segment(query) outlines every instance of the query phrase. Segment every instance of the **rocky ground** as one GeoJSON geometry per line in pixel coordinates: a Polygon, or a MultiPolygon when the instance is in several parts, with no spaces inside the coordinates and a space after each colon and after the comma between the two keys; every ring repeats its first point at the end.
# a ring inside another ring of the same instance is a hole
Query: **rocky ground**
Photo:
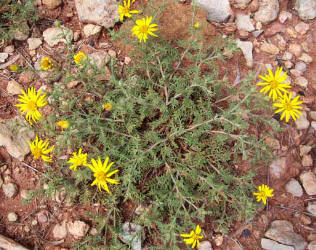
{"type": "MultiPolygon", "coordinates": [[[[242,53],[237,54],[228,64],[230,81],[235,85],[242,84],[242,79],[250,69],[258,75],[263,73],[267,67],[283,66],[288,73],[294,91],[303,97],[304,105],[304,115],[294,123],[282,124],[286,131],[267,139],[267,143],[274,148],[275,159],[269,166],[259,167],[255,184],[268,183],[275,191],[275,196],[271,199],[265,210],[261,210],[252,218],[235,226],[227,236],[214,232],[206,232],[206,240],[201,244],[200,249],[225,249],[312,250],[316,249],[316,120],[316,0],[197,0],[198,5],[206,11],[199,16],[210,21],[205,32],[206,37],[213,39],[217,33],[224,36],[233,35],[242,53]]],[[[128,53],[129,49],[120,42],[111,43],[106,28],[113,27],[119,30],[117,4],[114,0],[100,0],[89,6],[89,1],[35,0],[41,18],[37,26],[30,27],[26,26],[24,32],[17,32],[14,41],[1,47],[0,62],[0,169],[0,248],[11,249],[19,243],[31,249],[63,249],[70,248],[73,241],[78,241],[87,234],[94,235],[98,233],[94,225],[84,217],[86,212],[99,212],[98,203],[92,209],[82,205],[70,206],[64,191],[57,192],[49,201],[33,200],[29,205],[21,205],[21,201],[27,197],[30,189],[45,188],[45,184],[39,182],[42,167],[37,163],[32,161],[26,141],[34,136],[34,132],[15,126],[20,117],[13,105],[21,88],[26,88],[31,85],[48,91],[58,79],[49,83],[46,72],[37,75],[29,71],[19,73],[9,72],[8,67],[13,64],[38,69],[40,60],[47,55],[60,61],[65,40],[53,38],[62,31],[52,23],[58,18],[67,29],[67,34],[77,47],[96,60],[107,60],[111,57],[116,57],[123,66],[131,63],[128,53]]],[[[166,10],[160,21],[169,27],[161,26],[161,35],[168,39],[185,38],[184,24],[189,23],[192,8],[191,3],[182,0],[166,10]]],[[[128,224],[122,238],[128,238],[128,224]]],[[[147,249],[151,246],[145,242],[142,249],[147,249]]],[[[140,250],[140,241],[133,247],[140,250]]],[[[74,88],[77,83],[73,83],[69,88],[74,88]]],[[[49,107],[45,112],[50,113],[49,107]]]]}

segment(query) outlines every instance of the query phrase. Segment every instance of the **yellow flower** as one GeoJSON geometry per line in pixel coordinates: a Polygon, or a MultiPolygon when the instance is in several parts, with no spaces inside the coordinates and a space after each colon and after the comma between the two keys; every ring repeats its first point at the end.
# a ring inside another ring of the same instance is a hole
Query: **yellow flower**
{"type": "Polygon", "coordinates": [[[61,120],[57,122],[56,123],[57,126],[58,124],[59,128],[60,126],[63,132],[63,129],[65,129],[69,127],[69,122],[65,120],[61,120]]]}
{"type": "Polygon", "coordinates": [[[76,171],[78,166],[88,166],[87,161],[87,153],[82,154],[82,149],[80,148],[77,154],[75,151],[73,154],[73,156],[66,162],[72,164],[69,168],[70,169],[76,171]]]}
{"type": "Polygon", "coordinates": [[[194,25],[195,28],[199,28],[200,26],[200,22],[196,22],[194,25]]]}
{"type": "Polygon", "coordinates": [[[288,83],[284,83],[284,82],[287,78],[288,77],[286,72],[285,71],[282,75],[282,67],[278,68],[274,75],[272,71],[269,67],[268,69],[268,73],[270,74],[265,74],[265,76],[263,76],[259,75],[260,78],[266,82],[261,82],[256,84],[259,86],[265,86],[259,91],[264,93],[265,96],[269,91],[269,99],[270,99],[272,95],[273,101],[277,100],[278,96],[281,97],[283,96],[283,93],[288,93],[287,88],[291,88],[290,84],[288,83]]]}
{"type": "Polygon", "coordinates": [[[259,186],[258,187],[259,192],[255,193],[253,193],[256,197],[258,203],[259,201],[260,203],[261,199],[266,206],[267,198],[272,197],[274,196],[273,191],[273,189],[270,189],[269,186],[262,184],[263,185],[259,186]]]}
{"type": "Polygon", "coordinates": [[[118,9],[120,16],[120,21],[122,22],[124,18],[124,16],[128,17],[129,18],[133,16],[130,14],[135,14],[140,12],[137,10],[130,10],[130,0],[128,0],[128,1],[127,5],[125,0],[123,2],[124,5],[119,5],[118,9]]]}
{"type": "Polygon", "coordinates": [[[292,93],[289,94],[289,96],[285,93],[284,92],[283,98],[279,98],[279,102],[273,104],[275,107],[280,108],[274,112],[277,113],[283,112],[280,119],[281,119],[282,121],[285,116],[285,121],[288,122],[290,118],[290,116],[292,117],[295,122],[297,120],[295,119],[300,117],[299,114],[302,115],[302,113],[298,110],[303,108],[302,106],[298,106],[303,103],[303,101],[299,101],[300,96],[299,95],[297,96],[292,100],[292,93]]]}
{"type": "Polygon", "coordinates": [[[112,109],[112,104],[110,103],[105,103],[104,105],[103,103],[103,108],[107,111],[111,111],[112,109]]]}
{"type": "Polygon", "coordinates": [[[77,53],[73,56],[74,60],[75,63],[80,66],[84,65],[84,61],[88,58],[87,57],[84,52],[81,51],[77,53]]]}
{"type": "Polygon", "coordinates": [[[188,239],[183,239],[186,244],[191,245],[192,243],[192,248],[196,247],[194,246],[199,246],[200,244],[199,240],[203,238],[203,236],[199,234],[201,234],[201,229],[199,225],[197,225],[195,231],[192,230],[190,234],[180,234],[181,237],[187,238],[188,239]]]}
{"type": "Polygon", "coordinates": [[[46,57],[42,59],[40,63],[40,65],[43,70],[47,70],[53,67],[54,65],[51,59],[47,57],[46,57]]]}
{"type": "Polygon", "coordinates": [[[100,191],[101,191],[101,186],[107,193],[111,194],[110,193],[107,183],[115,184],[119,184],[119,180],[109,178],[120,170],[115,170],[109,173],[108,173],[111,167],[114,163],[115,162],[110,162],[112,163],[108,164],[109,160],[109,157],[106,158],[103,164],[99,156],[97,162],[96,160],[92,158],[91,161],[92,164],[88,164],[88,166],[94,173],[94,175],[95,179],[91,185],[92,186],[97,185],[100,191]]]}
{"type": "Polygon", "coordinates": [[[9,66],[9,69],[14,72],[17,72],[19,70],[19,66],[15,64],[13,64],[9,66]]]}
{"type": "Polygon", "coordinates": [[[35,87],[30,87],[32,88],[28,88],[28,92],[27,94],[22,90],[20,91],[24,94],[23,95],[19,95],[19,97],[18,101],[22,103],[14,105],[19,108],[20,111],[23,115],[26,111],[26,118],[28,122],[32,125],[32,120],[36,123],[41,117],[41,115],[39,111],[38,112],[38,108],[45,106],[47,104],[46,99],[46,95],[41,95],[40,97],[41,91],[36,92],[35,87]]]}
{"type": "Polygon", "coordinates": [[[158,25],[156,24],[150,24],[152,20],[152,16],[148,17],[147,15],[146,18],[144,18],[136,20],[136,24],[132,29],[133,35],[137,36],[139,38],[139,42],[142,42],[142,39],[145,43],[148,38],[148,34],[152,36],[158,37],[157,35],[152,32],[155,31],[156,31],[158,25]]]}
{"type": "Polygon", "coordinates": [[[52,155],[48,155],[54,148],[54,146],[48,148],[49,144],[47,138],[45,141],[41,140],[38,140],[38,136],[36,136],[35,140],[31,143],[28,141],[27,143],[29,144],[31,151],[32,154],[34,158],[35,159],[37,160],[41,158],[46,162],[52,162],[52,155]]]}

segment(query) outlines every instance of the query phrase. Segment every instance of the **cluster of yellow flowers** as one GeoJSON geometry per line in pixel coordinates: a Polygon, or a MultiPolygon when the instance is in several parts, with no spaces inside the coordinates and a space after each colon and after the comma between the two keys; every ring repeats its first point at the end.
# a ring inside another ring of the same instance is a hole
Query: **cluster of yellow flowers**
{"type": "Polygon", "coordinates": [[[284,83],[288,77],[286,72],[282,72],[282,67],[276,70],[275,75],[269,67],[268,69],[268,73],[263,76],[259,75],[259,76],[264,82],[257,83],[258,86],[265,86],[260,90],[264,95],[268,94],[270,100],[271,96],[272,98],[274,107],[278,108],[274,113],[282,113],[280,120],[283,120],[285,116],[285,122],[289,122],[290,117],[292,117],[294,121],[303,114],[298,110],[303,108],[299,105],[304,102],[299,101],[300,96],[299,95],[292,99],[292,91],[290,94],[288,90],[292,86],[288,83],[284,83]]]}
{"type": "MultiPolygon", "coordinates": [[[[132,29],[132,34],[138,37],[140,44],[143,40],[145,44],[147,39],[148,39],[148,35],[158,37],[157,35],[153,33],[153,32],[157,30],[158,25],[156,24],[152,24],[152,16],[147,16],[141,19],[136,19],[135,24],[132,29]]],[[[130,0],[126,3],[126,0],[123,0],[123,5],[119,5],[118,9],[120,16],[120,21],[123,21],[124,17],[131,18],[132,14],[136,14],[140,12],[137,10],[131,10],[131,5],[130,0]]],[[[131,2],[133,3],[135,0],[131,2]]]]}

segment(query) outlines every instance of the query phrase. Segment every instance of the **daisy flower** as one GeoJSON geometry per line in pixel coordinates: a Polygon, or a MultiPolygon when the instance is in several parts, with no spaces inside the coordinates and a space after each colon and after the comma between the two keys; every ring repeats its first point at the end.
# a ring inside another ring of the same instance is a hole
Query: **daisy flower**
{"type": "Polygon", "coordinates": [[[264,76],[260,75],[258,76],[265,82],[260,82],[256,84],[259,86],[265,86],[259,91],[264,93],[265,96],[269,91],[269,100],[272,96],[273,101],[277,100],[278,97],[282,97],[284,93],[288,93],[287,88],[291,88],[290,84],[288,83],[284,83],[284,82],[287,78],[288,77],[286,72],[285,71],[282,75],[282,71],[283,67],[277,69],[277,70],[274,75],[272,71],[269,67],[268,69],[268,73],[270,74],[265,74],[264,76]]]}
{"type": "Polygon", "coordinates": [[[303,107],[299,105],[303,103],[303,101],[299,101],[300,96],[299,95],[297,96],[292,100],[292,93],[290,93],[288,97],[287,93],[284,93],[283,97],[281,98],[279,98],[279,102],[274,103],[273,106],[280,108],[274,112],[277,113],[283,112],[282,113],[281,118],[280,118],[282,121],[285,116],[285,121],[288,122],[291,116],[295,122],[297,117],[298,119],[302,113],[298,110],[303,108],[303,107]]]}
{"type": "Polygon", "coordinates": [[[87,161],[87,153],[82,153],[82,149],[80,148],[78,152],[79,153],[75,152],[71,155],[73,155],[67,162],[67,163],[72,164],[69,168],[70,169],[76,171],[78,166],[88,166],[87,161]]]}
{"type": "Polygon", "coordinates": [[[110,103],[106,103],[104,104],[103,105],[103,109],[105,109],[107,111],[111,111],[112,109],[112,104],[110,103]]]}
{"type": "Polygon", "coordinates": [[[84,65],[84,61],[88,58],[87,57],[84,52],[80,51],[73,56],[74,60],[75,63],[80,66],[84,65]]]}
{"type": "Polygon", "coordinates": [[[47,70],[51,69],[54,65],[51,59],[47,57],[46,57],[42,59],[40,63],[41,68],[46,71],[47,70]]]}
{"type": "Polygon", "coordinates": [[[61,129],[62,131],[67,128],[69,127],[69,122],[66,120],[61,120],[57,122],[56,121],[56,125],[58,125],[61,129]]]}
{"type": "Polygon", "coordinates": [[[136,14],[140,12],[137,10],[130,10],[130,0],[126,3],[126,1],[124,0],[123,3],[123,5],[119,5],[118,9],[120,16],[120,21],[122,22],[124,18],[124,16],[130,18],[133,16],[130,14],[136,14]]]}
{"type": "Polygon", "coordinates": [[[148,38],[148,35],[158,37],[157,35],[152,32],[155,31],[156,31],[158,25],[156,24],[151,24],[152,18],[152,16],[148,17],[147,15],[146,18],[144,18],[136,20],[136,24],[132,29],[133,35],[137,36],[139,38],[139,42],[142,42],[142,39],[145,43],[148,38]]]}
{"type": "Polygon", "coordinates": [[[120,170],[115,170],[111,172],[109,172],[110,169],[114,162],[109,163],[109,158],[108,156],[105,160],[103,164],[99,156],[97,160],[93,159],[92,157],[91,161],[92,164],[88,164],[88,167],[93,171],[95,179],[91,185],[92,186],[97,185],[100,191],[101,191],[101,186],[107,193],[111,194],[110,193],[107,183],[115,184],[119,184],[119,180],[109,178],[120,170]]]}
{"type": "Polygon", "coordinates": [[[34,158],[35,159],[37,160],[41,158],[43,161],[48,162],[52,162],[52,155],[49,155],[49,154],[54,148],[54,146],[48,148],[49,144],[47,138],[45,141],[41,140],[38,139],[38,137],[37,135],[35,139],[31,144],[28,140],[27,144],[28,143],[31,150],[31,152],[34,158]]]}
{"type": "Polygon", "coordinates": [[[19,66],[15,64],[13,64],[9,66],[9,69],[14,72],[17,72],[19,70],[19,66]]]}
{"type": "Polygon", "coordinates": [[[199,240],[203,238],[203,236],[199,234],[201,234],[201,229],[199,225],[197,225],[195,231],[192,230],[190,234],[180,234],[181,237],[187,238],[188,239],[183,239],[186,244],[191,245],[192,245],[192,248],[195,248],[196,245],[198,247],[200,244],[199,240]]]}
{"type": "Polygon", "coordinates": [[[46,99],[46,95],[41,95],[41,91],[36,92],[35,87],[30,87],[32,88],[28,88],[28,90],[26,94],[24,90],[21,90],[21,91],[23,95],[19,95],[18,101],[22,103],[14,105],[19,108],[19,109],[22,114],[26,113],[26,120],[32,125],[32,120],[36,123],[41,117],[41,115],[39,111],[38,112],[38,108],[45,106],[47,104],[46,99]]]}
{"type": "Polygon", "coordinates": [[[267,198],[272,197],[274,196],[273,192],[274,190],[269,188],[269,186],[263,184],[260,186],[258,186],[258,191],[260,192],[252,193],[256,196],[257,202],[260,202],[262,199],[262,203],[263,201],[264,205],[266,205],[267,199],[267,198]]]}

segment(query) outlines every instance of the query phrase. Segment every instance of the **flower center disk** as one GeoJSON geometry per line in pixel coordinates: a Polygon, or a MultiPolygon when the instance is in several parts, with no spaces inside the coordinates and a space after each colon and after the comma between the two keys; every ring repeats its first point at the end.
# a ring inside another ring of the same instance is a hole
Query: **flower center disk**
{"type": "Polygon", "coordinates": [[[101,172],[97,172],[95,175],[96,179],[99,181],[106,181],[106,174],[104,172],[100,171],[101,172]]]}
{"type": "Polygon", "coordinates": [[[33,154],[35,159],[39,159],[42,155],[41,149],[37,147],[36,147],[33,152],[33,154]]]}
{"type": "Polygon", "coordinates": [[[31,101],[27,103],[27,109],[30,111],[35,111],[37,108],[37,106],[35,102],[31,101]]]}

